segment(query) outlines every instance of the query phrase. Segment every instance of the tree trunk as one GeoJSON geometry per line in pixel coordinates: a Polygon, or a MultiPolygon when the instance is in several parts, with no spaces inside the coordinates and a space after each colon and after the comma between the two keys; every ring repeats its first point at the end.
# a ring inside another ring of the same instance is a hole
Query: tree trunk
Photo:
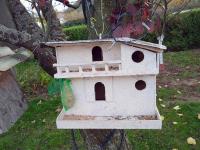
{"type": "MultiPolygon", "coordinates": [[[[129,143],[128,145],[128,140],[124,131],[125,130],[81,130],[81,134],[85,141],[87,145],[87,149],[90,150],[126,150],[131,149],[129,143]]],[[[109,21],[109,17],[113,9],[117,7],[116,0],[109,0],[111,1],[106,0],[102,0],[102,4],[100,0],[94,0],[94,8],[90,7],[90,12],[86,12],[87,17],[88,29],[90,32],[89,39],[94,39],[99,38],[99,34],[102,34],[102,38],[107,38],[111,37],[111,27],[109,21]],[[94,23],[94,27],[95,28],[91,27],[91,17],[95,19],[94,23]],[[101,4],[102,6],[102,12],[101,9],[101,4]],[[102,13],[103,15],[103,21],[102,18],[102,13]],[[103,31],[103,26],[104,24],[104,29],[103,31]]],[[[87,4],[85,4],[86,6],[86,10],[88,9],[87,4]]]]}
{"type": "MultiPolygon", "coordinates": [[[[12,71],[9,71],[5,72],[0,72],[0,134],[8,130],[17,120],[23,113],[26,109],[27,108],[27,104],[23,97],[23,93],[21,91],[19,86],[16,81],[14,72],[12,71]]],[[[12,17],[8,9],[6,0],[0,0],[0,24],[4,25],[10,28],[15,28],[15,25],[12,19],[12,17]]],[[[1,41],[0,46],[8,46],[12,48],[17,48],[14,46],[4,42],[3,44],[1,41]]]]}
{"type": "Polygon", "coordinates": [[[18,119],[24,112],[26,110],[27,106],[27,104],[25,100],[24,99],[23,94],[20,89],[18,84],[17,83],[15,78],[11,72],[12,71],[9,71],[5,72],[0,72],[0,134],[7,131],[18,119]]]}

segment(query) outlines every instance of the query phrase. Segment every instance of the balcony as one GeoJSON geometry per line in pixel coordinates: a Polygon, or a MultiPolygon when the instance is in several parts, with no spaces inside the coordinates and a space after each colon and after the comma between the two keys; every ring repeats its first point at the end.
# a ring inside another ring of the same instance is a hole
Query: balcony
{"type": "Polygon", "coordinates": [[[58,64],[54,64],[54,67],[57,67],[57,74],[55,74],[55,78],[81,78],[85,77],[102,76],[117,76],[121,75],[122,72],[121,61],[117,61],[119,60],[115,61],[98,61],[90,63],[82,63],[70,64],[62,65],[58,64]]]}

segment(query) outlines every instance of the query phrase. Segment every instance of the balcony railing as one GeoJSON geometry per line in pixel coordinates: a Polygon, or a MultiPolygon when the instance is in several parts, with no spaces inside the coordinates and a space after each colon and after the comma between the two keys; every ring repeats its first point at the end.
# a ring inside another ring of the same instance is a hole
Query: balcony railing
{"type": "Polygon", "coordinates": [[[107,73],[118,72],[122,70],[121,65],[121,61],[97,61],[99,62],[85,63],[68,64],[62,65],[58,64],[54,64],[54,67],[57,67],[57,76],[75,76],[87,74],[89,75],[90,74],[104,73],[105,74],[107,73]]]}

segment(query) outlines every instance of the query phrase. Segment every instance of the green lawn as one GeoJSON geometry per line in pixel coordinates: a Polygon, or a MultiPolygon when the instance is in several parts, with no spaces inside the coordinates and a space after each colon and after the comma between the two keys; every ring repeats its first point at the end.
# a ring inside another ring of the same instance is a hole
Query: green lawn
{"type": "MultiPolygon", "coordinates": [[[[163,130],[127,130],[129,141],[133,148],[137,150],[170,150],[174,149],[183,150],[200,150],[200,121],[197,117],[198,113],[200,113],[200,51],[185,51],[183,52],[165,54],[166,64],[166,69],[158,78],[158,106],[162,116],[164,116],[163,126],[163,130]],[[191,145],[187,144],[187,137],[193,137],[197,143],[196,145],[191,145]],[[181,110],[173,110],[174,106],[179,106],[181,110]],[[179,116],[178,114],[183,114],[183,116],[179,116]]],[[[36,62],[32,60],[26,62],[17,66],[17,77],[25,93],[25,95],[29,103],[29,107],[26,112],[8,132],[0,136],[0,150],[62,150],[71,149],[71,135],[70,130],[57,130],[55,126],[55,120],[61,107],[61,104],[59,96],[48,96],[47,91],[47,84],[52,81],[52,78],[46,75],[46,73],[39,68],[36,62]]],[[[84,149],[83,142],[77,130],[76,136],[80,149],[84,149]]]]}

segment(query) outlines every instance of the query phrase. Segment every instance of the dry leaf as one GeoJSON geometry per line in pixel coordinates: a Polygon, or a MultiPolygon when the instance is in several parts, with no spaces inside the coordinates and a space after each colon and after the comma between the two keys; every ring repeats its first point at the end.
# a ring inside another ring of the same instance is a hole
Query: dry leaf
{"type": "Polygon", "coordinates": [[[162,121],[164,120],[164,116],[161,115],[160,117],[162,121]]]}
{"type": "Polygon", "coordinates": [[[181,109],[179,105],[176,106],[172,108],[175,110],[180,110],[181,109]]]}
{"type": "Polygon", "coordinates": [[[187,143],[190,145],[196,145],[196,140],[194,138],[190,137],[188,138],[187,139],[187,143]]]}
{"type": "Polygon", "coordinates": [[[161,98],[157,99],[161,102],[163,101],[161,98]]]}
{"type": "Polygon", "coordinates": [[[182,116],[184,115],[182,114],[176,114],[181,117],[182,116]]]}
{"type": "Polygon", "coordinates": [[[37,104],[38,105],[42,104],[42,103],[41,99],[37,104]]]}
{"type": "Polygon", "coordinates": [[[198,115],[198,119],[200,120],[200,112],[198,115]]]}
{"type": "Polygon", "coordinates": [[[59,111],[60,113],[62,109],[61,108],[57,108],[55,112],[59,113],[59,111]]]}
{"type": "Polygon", "coordinates": [[[178,90],[177,92],[178,94],[182,94],[182,92],[178,90]]]}
{"type": "Polygon", "coordinates": [[[161,104],[161,107],[165,108],[166,106],[167,105],[161,104]]]}
{"type": "Polygon", "coordinates": [[[37,122],[34,120],[30,122],[33,124],[37,122]]]}
{"type": "Polygon", "coordinates": [[[161,89],[163,87],[159,85],[158,87],[161,89]]]}

